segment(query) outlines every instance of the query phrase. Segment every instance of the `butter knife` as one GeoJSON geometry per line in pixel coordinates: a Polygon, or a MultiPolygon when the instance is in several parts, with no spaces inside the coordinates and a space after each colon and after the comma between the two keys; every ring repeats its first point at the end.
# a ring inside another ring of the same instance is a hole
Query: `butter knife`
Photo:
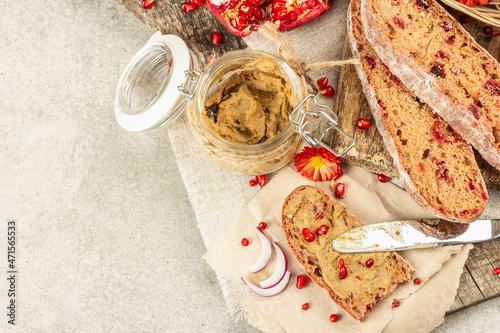
{"type": "Polygon", "coordinates": [[[333,249],[338,252],[345,253],[352,253],[375,252],[428,248],[450,245],[474,243],[500,238],[500,220],[478,220],[469,224],[461,224],[437,219],[435,220],[422,220],[400,221],[383,222],[371,224],[351,229],[339,235],[333,241],[333,249]]]}

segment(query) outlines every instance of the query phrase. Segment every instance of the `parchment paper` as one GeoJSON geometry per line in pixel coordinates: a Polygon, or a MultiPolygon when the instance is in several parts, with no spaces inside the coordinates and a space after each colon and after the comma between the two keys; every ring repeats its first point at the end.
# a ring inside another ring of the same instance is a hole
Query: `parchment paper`
{"type": "MultiPolygon", "coordinates": [[[[269,225],[265,232],[268,237],[279,244],[287,256],[292,279],[288,287],[279,295],[266,298],[258,296],[250,291],[246,307],[248,321],[251,325],[268,332],[312,332],[329,329],[335,324],[335,330],[354,332],[380,332],[386,328],[390,332],[402,331],[415,332],[426,332],[442,322],[445,312],[453,302],[461,271],[470,247],[459,246],[407,251],[400,253],[417,271],[412,275],[421,279],[423,284],[417,286],[410,282],[401,285],[388,297],[380,302],[366,318],[363,324],[353,319],[332,301],[324,290],[312,283],[299,291],[295,286],[296,276],[305,273],[289,249],[281,224],[281,209],[285,199],[292,190],[301,185],[314,185],[332,194],[329,182],[314,183],[300,176],[291,164],[279,172],[240,213],[237,217],[208,250],[204,258],[216,271],[232,280],[241,282],[241,275],[256,283],[268,277],[274,270],[274,255],[268,267],[256,274],[251,274],[248,269],[258,258],[261,248],[259,239],[253,229],[260,221],[264,221],[269,225]],[[416,314],[421,315],[426,324],[408,320],[416,314]],[[340,319],[334,324],[328,320],[332,313],[338,314],[340,319]],[[243,237],[249,238],[250,245],[246,247],[241,246],[240,242],[243,237]],[[396,309],[391,307],[394,300],[400,301],[401,306],[396,309]],[[301,304],[309,302],[310,309],[306,311],[301,309],[301,304]],[[446,266],[440,269],[446,261],[446,266]]],[[[343,165],[344,174],[338,181],[346,184],[346,196],[341,201],[346,205],[349,212],[357,217],[364,223],[372,223],[387,220],[421,218],[433,218],[429,214],[422,210],[404,190],[390,183],[380,183],[375,175],[357,167],[343,165]]]]}

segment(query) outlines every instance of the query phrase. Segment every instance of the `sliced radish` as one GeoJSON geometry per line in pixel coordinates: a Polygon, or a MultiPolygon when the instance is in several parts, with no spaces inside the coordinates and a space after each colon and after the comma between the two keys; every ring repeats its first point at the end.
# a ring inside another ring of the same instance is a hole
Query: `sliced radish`
{"type": "Polygon", "coordinates": [[[247,281],[242,277],[243,282],[254,292],[259,296],[268,297],[274,296],[278,294],[284,290],[287,286],[291,278],[291,273],[288,271],[286,271],[285,274],[279,283],[272,287],[267,289],[261,288],[247,281]]]}
{"type": "Polygon", "coordinates": [[[260,256],[256,263],[249,268],[249,270],[253,273],[255,273],[263,269],[268,263],[271,257],[272,253],[272,249],[270,241],[268,239],[263,232],[256,227],[254,229],[258,235],[260,239],[262,247],[260,256]]]}
{"type": "Polygon", "coordinates": [[[273,242],[274,247],[277,255],[277,264],[274,272],[269,278],[265,280],[260,282],[260,286],[263,288],[268,288],[273,286],[280,282],[287,270],[288,263],[285,254],[277,244],[277,243],[273,242]]]}

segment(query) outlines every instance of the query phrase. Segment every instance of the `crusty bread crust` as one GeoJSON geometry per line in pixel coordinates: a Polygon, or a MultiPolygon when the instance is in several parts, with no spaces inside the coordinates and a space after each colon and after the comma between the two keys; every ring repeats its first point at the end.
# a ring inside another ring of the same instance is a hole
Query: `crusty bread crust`
{"type": "MultiPolygon", "coordinates": [[[[467,111],[466,106],[456,103],[438,87],[435,76],[419,68],[395,49],[377,22],[377,15],[373,12],[372,2],[377,0],[361,0],[361,16],[366,36],[382,60],[403,83],[418,96],[420,100],[426,103],[452,126],[455,131],[476,148],[483,158],[494,167],[500,170],[500,152],[495,145],[495,136],[489,131],[467,111]]],[[[476,42],[470,34],[457,23],[456,28],[472,45],[481,51],[482,55],[494,64],[498,62],[483,48],[476,42]]],[[[433,2],[432,6],[435,11],[435,15],[439,17],[446,17],[446,20],[456,22],[439,4],[433,2]]]]}
{"type": "MultiPolygon", "coordinates": [[[[442,219],[462,223],[469,223],[475,221],[480,215],[485,206],[486,201],[482,207],[471,207],[478,208],[476,214],[465,219],[458,216],[444,215],[439,209],[439,205],[435,202],[431,202],[429,198],[423,196],[416,183],[411,177],[415,173],[409,173],[403,166],[400,159],[403,155],[399,150],[392,136],[389,132],[382,118],[382,113],[379,106],[377,94],[373,89],[361,64],[357,64],[355,67],[357,74],[362,84],[362,88],[367,98],[374,119],[377,127],[383,139],[385,145],[389,153],[393,159],[394,166],[405,189],[419,205],[431,214],[442,219]]],[[[358,42],[353,31],[359,26],[359,22],[354,21],[359,18],[359,13],[361,0],[352,0],[348,11],[347,24],[347,35],[353,56],[360,59],[360,55],[357,48],[358,42]]],[[[469,168],[478,170],[481,186],[482,188],[486,188],[481,176],[476,162],[473,160],[469,168]]],[[[467,146],[468,153],[473,157],[473,153],[471,147],[467,146]]]]}
{"type": "MultiPolygon", "coordinates": [[[[295,223],[294,217],[285,215],[285,213],[291,200],[302,194],[302,192],[308,189],[313,189],[322,196],[322,200],[325,206],[340,205],[334,201],[322,190],[311,186],[300,186],[290,193],[290,194],[285,200],[282,212],[282,225],[289,245],[293,253],[299,262],[303,267],[306,273],[315,283],[326,291],[332,299],[337,304],[355,319],[361,322],[363,318],[369,311],[352,306],[348,300],[344,300],[333,291],[323,279],[321,269],[316,255],[308,250],[306,242],[301,238],[296,236],[293,230],[295,223]]],[[[399,280],[392,281],[393,284],[386,286],[390,293],[395,289],[398,284],[411,280],[411,275],[414,271],[414,268],[395,252],[391,252],[391,257],[394,261],[394,267],[402,267],[406,275],[399,276],[399,280]]],[[[381,300],[380,298],[369,306],[373,306],[381,300]]],[[[358,219],[359,227],[363,224],[358,219]]]]}

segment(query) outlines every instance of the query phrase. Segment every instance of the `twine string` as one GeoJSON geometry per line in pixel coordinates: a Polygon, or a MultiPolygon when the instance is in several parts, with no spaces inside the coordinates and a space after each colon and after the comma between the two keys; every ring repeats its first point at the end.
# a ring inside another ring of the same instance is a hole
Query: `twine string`
{"type": "Polygon", "coordinates": [[[277,47],[279,54],[288,65],[292,68],[302,81],[301,86],[307,91],[306,83],[313,89],[313,93],[317,95],[318,88],[315,82],[308,74],[310,71],[321,68],[327,67],[342,66],[352,64],[358,64],[360,63],[359,59],[353,59],[330,61],[308,64],[300,61],[297,57],[290,41],[284,39],[280,33],[277,30],[276,26],[270,22],[267,22],[259,28],[258,32],[264,37],[274,43],[277,47]]]}

